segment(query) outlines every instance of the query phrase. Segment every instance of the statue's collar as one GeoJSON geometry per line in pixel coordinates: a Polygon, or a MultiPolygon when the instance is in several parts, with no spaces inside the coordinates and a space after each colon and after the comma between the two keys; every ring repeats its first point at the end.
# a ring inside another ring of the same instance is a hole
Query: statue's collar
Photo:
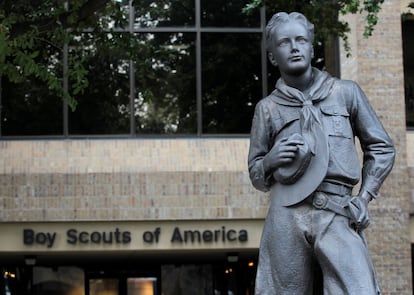
{"type": "Polygon", "coordinates": [[[294,106],[303,106],[303,104],[310,101],[314,104],[324,99],[329,95],[332,88],[336,79],[330,76],[330,74],[324,71],[321,71],[315,68],[312,68],[313,82],[311,86],[307,95],[297,89],[293,87],[288,86],[282,78],[279,79],[276,84],[276,89],[272,92],[271,96],[277,103],[285,105],[294,106]]]}

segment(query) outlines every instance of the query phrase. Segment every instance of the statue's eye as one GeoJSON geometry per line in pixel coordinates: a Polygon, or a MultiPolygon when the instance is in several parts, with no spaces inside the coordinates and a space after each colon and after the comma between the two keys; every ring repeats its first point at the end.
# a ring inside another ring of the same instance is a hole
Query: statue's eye
{"type": "Polygon", "coordinates": [[[307,43],[308,42],[307,38],[306,38],[302,36],[301,36],[297,38],[297,42],[301,44],[307,43]]]}
{"type": "Polygon", "coordinates": [[[283,47],[289,45],[289,43],[290,43],[288,39],[283,39],[279,41],[278,44],[279,47],[283,47]]]}

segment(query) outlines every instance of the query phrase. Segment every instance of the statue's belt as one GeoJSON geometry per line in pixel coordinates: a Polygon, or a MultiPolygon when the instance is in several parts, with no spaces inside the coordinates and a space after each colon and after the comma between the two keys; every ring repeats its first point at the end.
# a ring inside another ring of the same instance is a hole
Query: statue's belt
{"type": "Polygon", "coordinates": [[[349,217],[349,213],[346,207],[347,207],[349,201],[352,197],[352,188],[346,186],[323,182],[317,189],[315,193],[310,197],[313,206],[318,209],[322,209],[331,211],[346,217],[349,217]]]}
{"type": "Polygon", "coordinates": [[[337,184],[326,182],[322,182],[316,190],[317,191],[343,196],[347,195],[351,195],[352,191],[352,187],[347,186],[339,184],[337,184]]]}

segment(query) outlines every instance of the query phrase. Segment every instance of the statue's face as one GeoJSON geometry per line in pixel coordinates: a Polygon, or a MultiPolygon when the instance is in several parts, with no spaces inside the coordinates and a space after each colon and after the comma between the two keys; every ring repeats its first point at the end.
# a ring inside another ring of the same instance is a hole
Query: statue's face
{"type": "Polygon", "coordinates": [[[273,30],[273,35],[271,47],[271,51],[269,55],[271,61],[274,65],[278,65],[281,72],[291,75],[302,75],[310,66],[311,60],[313,56],[313,47],[309,39],[308,32],[306,28],[301,24],[291,20],[290,22],[282,24],[273,30]]]}

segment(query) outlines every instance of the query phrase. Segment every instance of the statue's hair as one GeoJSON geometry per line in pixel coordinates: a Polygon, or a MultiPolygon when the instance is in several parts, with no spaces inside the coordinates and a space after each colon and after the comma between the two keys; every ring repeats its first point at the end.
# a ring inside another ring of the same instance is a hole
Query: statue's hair
{"type": "Polygon", "coordinates": [[[297,12],[293,12],[289,14],[285,12],[280,12],[273,15],[269,21],[266,27],[266,38],[267,50],[270,52],[272,42],[272,38],[274,34],[275,29],[282,24],[287,23],[291,21],[295,21],[303,25],[308,32],[308,36],[311,43],[313,43],[314,37],[314,25],[310,22],[308,20],[303,14],[297,12]]]}

